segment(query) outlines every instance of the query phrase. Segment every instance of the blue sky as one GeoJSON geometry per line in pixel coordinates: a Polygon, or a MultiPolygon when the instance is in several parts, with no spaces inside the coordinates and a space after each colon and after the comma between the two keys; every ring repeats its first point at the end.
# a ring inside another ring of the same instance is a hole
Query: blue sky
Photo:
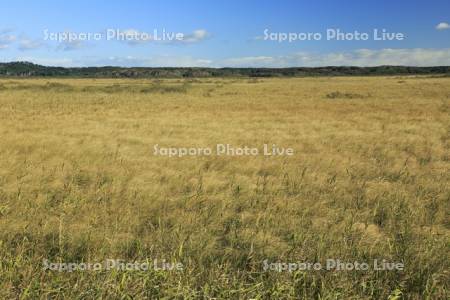
{"type": "Polygon", "coordinates": [[[137,66],[274,67],[338,65],[353,65],[366,66],[387,64],[402,65],[450,65],[450,0],[423,1],[417,0],[402,1],[374,0],[360,1],[306,1],[298,0],[277,1],[273,0],[185,1],[180,0],[152,1],[52,1],[48,0],[34,1],[15,0],[11,1],[1,1],[0,20],[0,61],[26,60],[46,65],[71,66],[95,66],[104,65],[137,66]],[[405,38],[390,40],[374,40],[374,30],[381,32],[384,28],[390,34],[402,34],[405,38]],[[133,40],[105,39],[108,29],[132,34],[133,40]],[[182,34],[184,39],[155,41],[155,29],[160,38],[163,31],[182,34]],[[46,37],[45,32],[52,34],[73,34],[77,39],[59,41],[46,37]],[[349,34],[341,40],[327,37],[327,30],[338,31],[349,34]],[[320,34],[320,39],[298,40],[307,33],[320,34]],[[86,40],[81,34],[102,34],[101,38],[86,40]],[[366,40],[357,40],[355,31],[368,34],[366,40]],[[290,35],[297,40],[279,41],[283,34],[290,35]],[[146,40],[141,39],[143,33],[147,33],[150,38],[146,40]]]}

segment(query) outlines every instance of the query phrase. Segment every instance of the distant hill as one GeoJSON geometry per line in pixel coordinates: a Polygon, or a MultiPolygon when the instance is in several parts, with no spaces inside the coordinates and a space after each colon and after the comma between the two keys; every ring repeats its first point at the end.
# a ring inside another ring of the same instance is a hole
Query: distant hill
{"type": "Polygon", "coordinates": [[[67,68],[59,67],[51,67],[39,65],[28,62],[11,62],[7,63],[0,63],[0,77],[78,77],[133,78],[181,78],[204,77],[291,77],[318,76],[353,76],[388,75],[450,75],[450,66],[426,67],[388,66],[366,67],[340,67],[332,66],[312,68],[303,67],[283,68],[184,68],[175,67],[171,68],[167,67],[135,67],[129,68],[108,66],[100,67],[67,68]]]}

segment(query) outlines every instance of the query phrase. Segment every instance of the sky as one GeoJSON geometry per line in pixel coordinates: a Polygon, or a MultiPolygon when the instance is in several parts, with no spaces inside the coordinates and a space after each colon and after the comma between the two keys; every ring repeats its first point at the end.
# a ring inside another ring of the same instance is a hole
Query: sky
{"type": "Polygon", "coordinates": [[[346,1],[319,0],[315,1],[291,0],[278,1],[260,0],[229,0],[225,1],[199,0],[108,1],[98,0],[59,1],[49,0],[32,1],[16,0],[0,0],[0,62],[25,61],[51,66],[78,67],[93,66],[156,67],[267,67],[359,66],[394,65],[425,66],[450,65],[450,0],[423,1],[419,0],[391,1],[386,0],[346,1]]]}

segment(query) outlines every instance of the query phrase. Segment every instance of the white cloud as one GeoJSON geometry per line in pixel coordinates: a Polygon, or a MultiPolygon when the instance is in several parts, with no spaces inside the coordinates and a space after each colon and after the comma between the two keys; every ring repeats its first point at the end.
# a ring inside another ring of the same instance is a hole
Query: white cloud
{"type": "Polygon", "coordinates": [[[428,49],[416,48],[414,49],[383,49],[379,50],[361,49],[345,52],[335,52],[320,54],[316,53],[300,52],[282,56],[266,56],[242,57],[226,59],[217,63],[222,66],[235,67],[307,67],[330,66],[368,66],[391,65],[416,66],[433,66],[450,65],[450,49],[428,49]]]}
{"type": "Polygon", "coordinates": [[[202,41],[208,38],[210,35],[207,31],[203,29],[198,29],[200,30],[196,30],[189,34],[185,34],[183,38],[182,42],[187,43],[194,43],[202,41]]]}
{"type": "Polygon", "coordinates": [[[10,33],[13,31],[5,29],[7,30],[0,30],[0,50],[3,49],[9,48],[10,44],[12,44],[17,38],[14,34],[10,33]]]}
{"type": "Polygon", "coordinates": [[[142,45],[150,43],[173,44],[191,44],[200,42],[210,37],[210,33],[203,29],[196,30],[191,33],[172,32],[155,30],[151,32],[146,32],[133,29],[120,30],[120,36],[116,35],[112,40],[117,40],[132,46],[142,45]],[[181,34],[183,38],[179,39],[175,36],[178,34],[181,34]]]}
{"type": "Polygon", "coordinates": [[[64,40],[58,45],[57,50],[68,51],[77,50],[82,48],[85,46],[85,42],[81,40],[64,40]]]}
{"type": "Polygon", "coordinates": [[[450,25],[449,24],[445,22],[442,22],[440,23],[436,26],[437,31],[438,30],[443,30],[450,29],[450,25]]]}
{"type": "Polygon", "coordinates": [[[132,56],[111,56],[107,58],[91,57],[84,57],[75,59],[69,58],[58,58],[36,57],[16,57],[14,61],[27,61],[42,65],[50,66],[73,67],[104,66],[138,67],[209,67],[212,65],[213,61],[206,59],[196,58],[189,56],[165,56],[138,57],[132,56]]]}
{"type": "Polygon", "coordinates": [[[23,38],[25,39],[20,40],[19,44],[18,49],[22,51],[33,50],[41,47],[43,44],[41,41],[37,40],[32,40],[27,38],[23,38]]]}
{"type": "Polygon", "coordinates": [[[450,66],[450,49],[427,49],[418,48],[414,49],[383,49],[377,50],[365,49],[361,49],[345,52],[320,53],[299,52],[281,56],[257,56],[239,57],[215,60],[206,58],[198,58],[190,56],[164,55],[158,55],[145,57],[125,56],[113,56],[105,58],[97,57],[83,57],[74,59],[66,58],[38,58],[28,57],[15,59],[30,61],[39,64],[54,66],[74,67],[95,66],[149,67],[271,67],[275,68],[292,67],[348,66],[370,66],[391,65],[414,66],[450,66]]]}
{"type": "Polygon", "coordinates": [[[135,57],[131,56],[123,57],[111,57],[106,60],[98,59],[94,59],[89,63],[88,61],[87,65],[94,64],[98,66],[107,65],[119,66],[132,67],[211,67],[214,61],[207,59],[200,58],[196,58],[189,56],[180,56],[158,55],[150,57],[135,57]]]}

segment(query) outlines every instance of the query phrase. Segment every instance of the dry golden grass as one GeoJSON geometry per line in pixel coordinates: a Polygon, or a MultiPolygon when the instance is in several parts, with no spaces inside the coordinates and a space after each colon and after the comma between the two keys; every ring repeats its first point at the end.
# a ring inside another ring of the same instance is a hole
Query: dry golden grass
{"type": "Polygon", "coordinates": [[[448,297],[449,268],[450,154],[450,78],[399,77],[371,78],[341,78],[160,80],[66,79],[1,79],[0,85],[0,298],[113,299],[169,298],[268,299],[401,299],[444,299],[448,297]],[[122,258],[128,261],[162,258],[183,263],[183,272],[146,271],[114,271],[61,273],[42,269],[42,260],[66,262],[97,262],[108,258],[122,258]],[[180,147],[213,147],[217,144],[258,147],[265,143],[294,148],[294,156],[267,157],[261,156],[230,157],[214,156],[171,158],[153,155],[153,145],[180,147]],[[263,272],[262,263],[265,259],[274,262],[324,262],[329,257],[353,262],[380,259],[403,262],[405,271],[333,271],[263,272]]]}

